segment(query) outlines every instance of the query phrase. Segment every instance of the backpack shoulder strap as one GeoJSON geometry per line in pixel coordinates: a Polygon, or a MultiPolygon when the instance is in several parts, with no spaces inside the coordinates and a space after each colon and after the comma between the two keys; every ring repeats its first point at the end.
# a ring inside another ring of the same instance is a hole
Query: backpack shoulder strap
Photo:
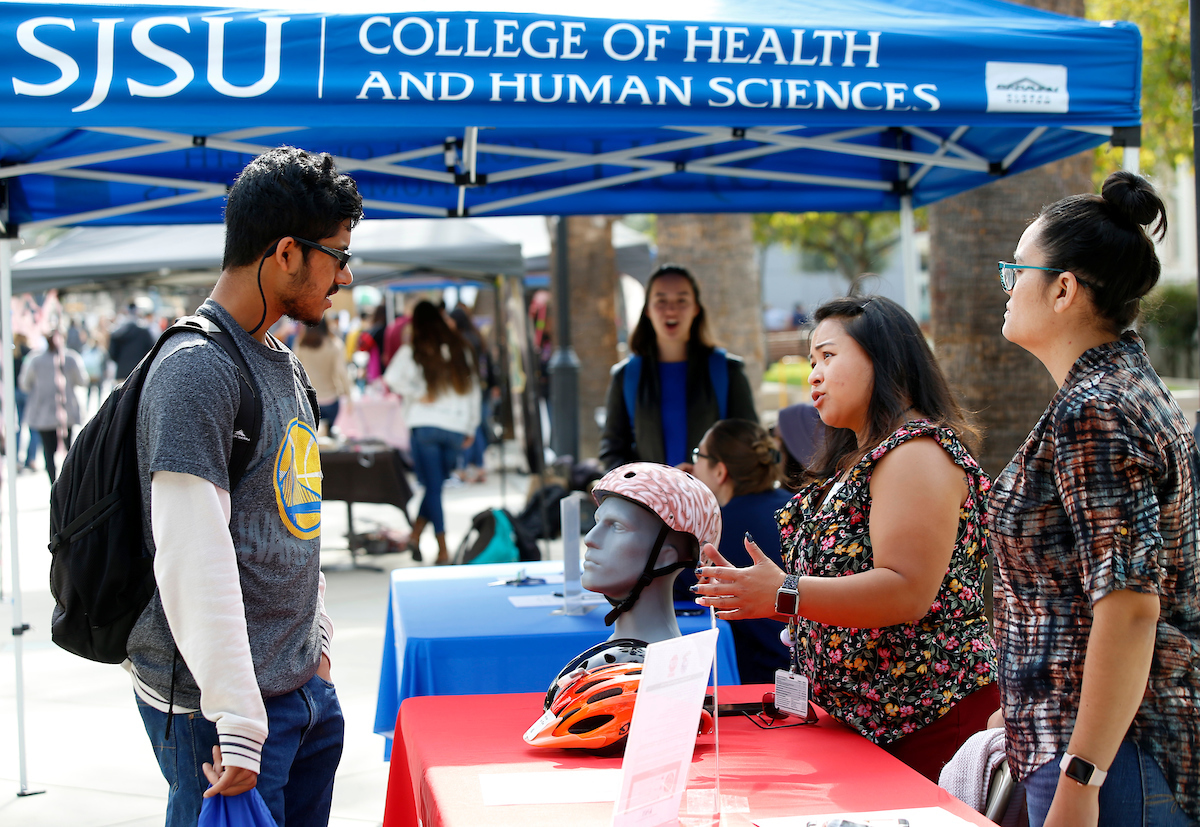
{"type": "Polygon", "coordinates": [[[642,361],[641,357],[635,354],[628,357],[623,376],[623,392],[625,404],[631,429],[633,428],[637,395],[640,380],[642,361]]]}
{"type": "Polygon", "coordinates": [[[729,384],[727,355],[725,349],[717,347],[709,355],[709,374],[717,399],[720,419],[726,419],[728,412],[728,388],[729,384]]]}
{"type": "Polygon", "coordinates": [[[234,422],[234,432],[228,470],[230,492],[235,488],[244,475],[261,432],[261,399],[257,384],[243,356],[230,335],[212,318],[198,314],[180,319],[167,331],[186,330],[201,333],[221,347],[233,361],[238,370],[240,395],[238,408],[234,422]]]}

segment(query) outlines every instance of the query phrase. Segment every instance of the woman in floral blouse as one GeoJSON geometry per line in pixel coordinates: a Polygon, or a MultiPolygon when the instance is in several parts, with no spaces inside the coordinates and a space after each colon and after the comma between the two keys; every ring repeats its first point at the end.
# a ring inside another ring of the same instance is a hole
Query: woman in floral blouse
{"type": "Polygon", "coordinates": [[[1143,297],[1157,282],[1161,266],[1145,226],[1165,233],[1165,207],[1150,185],[1136,174],[1121,172],[1109,176],[1102,193],[1072,196],[1047,207],[1023,234],[1011,264],[1000,262],[1002,286],[1009,295],[1002,334],[1040,359],[1060,388],[1012,462],[998,477],[989,505],[989,526],[997,563],[996,630],[1001,656],[1000,679],[1010,767],[1024,780],[1032,825],[1191,825],[1200,820],[1200,564],[1197,557],[1199,457],[1189,423],[1148,361],[1142,341],[1132,330],[1143,297]]]}
{"type": "Polygon", "coordinates": [[[792,640],[792,669],[810,678],[813,699],[833,715],[936,782],[942,766],[999,706],[994,653],[985,613],[986,534],[981,526],[989,481],[959,439],[970,431],[916,322],[896,303],[878,296],[867,299],[837,299],[817,309],[810,356],[812,397],[823,422],[833,430],[807,472],[800,491],[778,514],[786,573],[763,555],[748,536],[746,546],[755,562],[750,568],[731,568],[710,545],[703,552],[710,565],[699,569],[698,603],[715,607],[721,618],[775,617],[788,622],[792,640]],[[784,592],[797,593],[789,615],[776,610],[793,599],[784,592]]]}

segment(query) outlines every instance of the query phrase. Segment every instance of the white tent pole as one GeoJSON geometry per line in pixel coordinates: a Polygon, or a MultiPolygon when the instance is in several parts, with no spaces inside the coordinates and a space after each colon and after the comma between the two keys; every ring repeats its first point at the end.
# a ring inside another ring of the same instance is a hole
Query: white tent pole
{"type": "Polygon", "coordinates": [[[915,319],[919,319],[920,292],[917,282],[918,260],[915,239],[915,222],[911,194],[905,194],[900,197],[900,234],[905,304],[905,308],[915,319]]]}
{"type": "Polygon", "coordinates": [[[3,399],[5,438],[10,561],[12,574],[11,586],[13,607],[12,620],[13,647],[15,670],[19,765],[19,796],[34,794],[28,791],[24,719],[23,634],[29,627],[23,622],[18,540],[16,482],[17,472],[16,449],[15,382],[13,358],[12,303],[11,284],[12,272],[11,261],[13,240],[7,237],[9,226],[5,225],[4,237],[0,237],[0,305],[3,321],[0,334],[3,350],[3,399]]]}
{"type": "Polygon", "coordinates": [[[1140,173],[1140,146],[1130,146],[1126,145],[1123,149],[1123,170],[1135,173],[1140,173]]]}

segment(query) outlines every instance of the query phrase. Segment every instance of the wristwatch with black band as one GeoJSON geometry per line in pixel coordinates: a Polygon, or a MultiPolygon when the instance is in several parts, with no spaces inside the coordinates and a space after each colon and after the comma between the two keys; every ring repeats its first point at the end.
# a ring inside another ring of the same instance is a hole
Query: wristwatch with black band
{"type": "Polygon", "coordinates": [[[799,575],[787,575],[782,585],[777,592],[775,604],[776,613],[793,617],[798,614],[799,598],[798,587],[799,575]]]}
{"type": "Polygon", "coordinates": [[[1060,762],[1060,767],[1067,777],[1084,786],[1101,787],[1107,775],[1107,771],[1100,770],[1092,763],[1082,758],[1068,753],[1064,755],[1060,762]]]}

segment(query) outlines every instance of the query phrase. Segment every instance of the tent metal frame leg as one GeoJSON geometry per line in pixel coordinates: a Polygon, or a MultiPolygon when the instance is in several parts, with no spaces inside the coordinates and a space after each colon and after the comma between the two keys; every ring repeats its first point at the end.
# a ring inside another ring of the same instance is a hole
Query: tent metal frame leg
{"type": "Polygon", "coordinates": [[[29,789],[28,783],[25,726],[23,656],[23,634],[31,628],[23,620],[23,613],[19,561],[17,503],[15,484],[17,474],[16,445],[15,382],[13,359],[13,337],[11,312],[12,244],[17,235],[15,226],[6,222],[7,214],[0,213],[0,219],[6,223],[0,235],[0,306],[3,310],[0,338],[3,349],[3,401],[5,432],[5,467],[7,482],[7,500],[10,560],[12,575],[10,587],[13,608],[12,627],[16,690],[17,740],[19,759],[19,797],[34,795],[45,791],[29,789]]]}

